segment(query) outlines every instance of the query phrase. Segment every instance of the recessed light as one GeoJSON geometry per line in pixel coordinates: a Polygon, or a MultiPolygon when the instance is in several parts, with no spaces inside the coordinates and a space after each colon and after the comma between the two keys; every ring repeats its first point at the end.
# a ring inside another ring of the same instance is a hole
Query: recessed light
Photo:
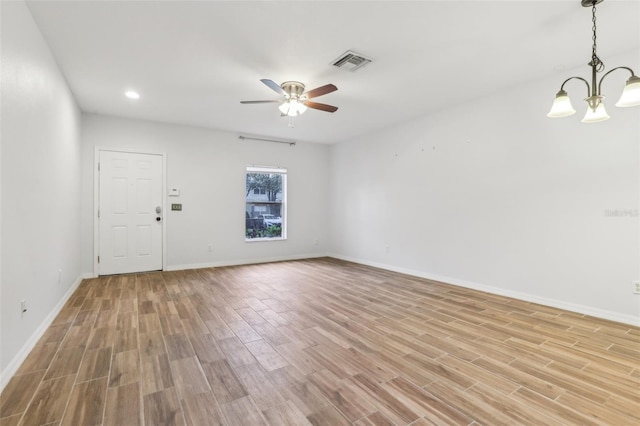
{"type": "Polygon", "coordinates": [[[140,98],[140,94],[134,91],[129,90],[131,91],[125,91],[125,96],[130,99],[135,100],[139,99],[140,98]]]}

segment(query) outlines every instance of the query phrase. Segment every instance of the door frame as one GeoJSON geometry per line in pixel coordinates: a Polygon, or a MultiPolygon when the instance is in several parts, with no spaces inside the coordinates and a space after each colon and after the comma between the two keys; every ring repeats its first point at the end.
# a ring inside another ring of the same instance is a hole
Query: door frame
{"type": "Polygon", "coordinates": [[[99,274],[98,256],[100,245],[100,238],[98,214],[100,197],[99,189],[100,187],[98,166],[100,159],[100,153],[104,151],[128,153],[154,155],[159,155],[162,159],[162,169],[161,184],[163,213],[162,218],[162,270],[165,271],[166,267],[167,252],[166,247],[166,220],[168,216],[166,208],[167,203],[166,184],[166,152],[152,152],[136,149],[104,147],[97,146],[94,148],[93,181],[94,202],[93,213],[93,236],[94,242],[93,247],[93,276],[98,278],[99,274]]]}

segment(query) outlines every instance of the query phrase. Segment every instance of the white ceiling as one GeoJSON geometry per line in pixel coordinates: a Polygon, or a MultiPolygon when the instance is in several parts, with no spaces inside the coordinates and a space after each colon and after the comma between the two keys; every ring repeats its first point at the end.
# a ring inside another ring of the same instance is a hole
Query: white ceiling
{"type": "MultiPolygon", "coordinates": [[[[290,140],[334,143],[433,112],[436,107],[458,104],[520,83],[558,74],[557,86],[540,95],[552,101],[566,69],[584,65],[582,76],[589,77],[587,65],[591,54],[591,9],[580,7],[580,0],[518,1],[169,1],[84,1],[27,1],[28,6],[48,43],[83,111],[205,127],[290,140]],[[240,105],[241,100],[274,99],[278,96],[258,80],[267,77],[279,83],[288,80],[299,80],[311,89],[331,82],[340,90],[314,100],[340,107],[336,113],[310,110],[295,120],[295,128],[288,127],[286,118],[281,118],[276,104],[240,105]],[[349,48],[374,59],[372,63],[352,74],[329,64],[349,48]],[[142,98],[134,103],[122,95],[127,88],[139,91],[142,98]]],[[[598,54],[608,66],[627,65],[640,74],[640,64],[607,64],[607,57],[640,50],[640,1],[609,0],[598,6],[598,54]]]]}

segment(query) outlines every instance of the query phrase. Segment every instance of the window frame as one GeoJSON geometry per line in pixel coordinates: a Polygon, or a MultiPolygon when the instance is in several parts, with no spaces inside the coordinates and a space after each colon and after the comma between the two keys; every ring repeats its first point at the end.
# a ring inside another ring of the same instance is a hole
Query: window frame
{"type": "MultiPolygon", "coordinates": [[[[250,165],[245,167],[245,171],[244,175],[245,179],[245,194],[246,194],[246,182],[247,175],[251,173],[272,174],[277,174],[281,175],[282,181],[280,208],[282,225],[281,228],[281,235],[278,237],[269,237],[247,238],[247,224],[245,220],[245,242],[281,241],[288,240],[287,232],[288,228],[287,223],[287,191],[287,169],[282,167],[262,166],[256,166],[250,165]]],[[[247,211],[247,194],[245,197],[244,207],[245,211],[245,218],[247,211]]]]}

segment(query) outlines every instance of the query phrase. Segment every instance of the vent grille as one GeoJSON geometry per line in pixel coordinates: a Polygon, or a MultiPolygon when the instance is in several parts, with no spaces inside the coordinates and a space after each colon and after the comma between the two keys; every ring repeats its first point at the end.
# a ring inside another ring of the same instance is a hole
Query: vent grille
{"type": "Polygon", "coordinates": [[[372,61],[372,60],[358,53],[351,51],[347,51],[337,59],[331,63],[332,65],[347,71],[353,72],[363,67],[372,61]]]}

